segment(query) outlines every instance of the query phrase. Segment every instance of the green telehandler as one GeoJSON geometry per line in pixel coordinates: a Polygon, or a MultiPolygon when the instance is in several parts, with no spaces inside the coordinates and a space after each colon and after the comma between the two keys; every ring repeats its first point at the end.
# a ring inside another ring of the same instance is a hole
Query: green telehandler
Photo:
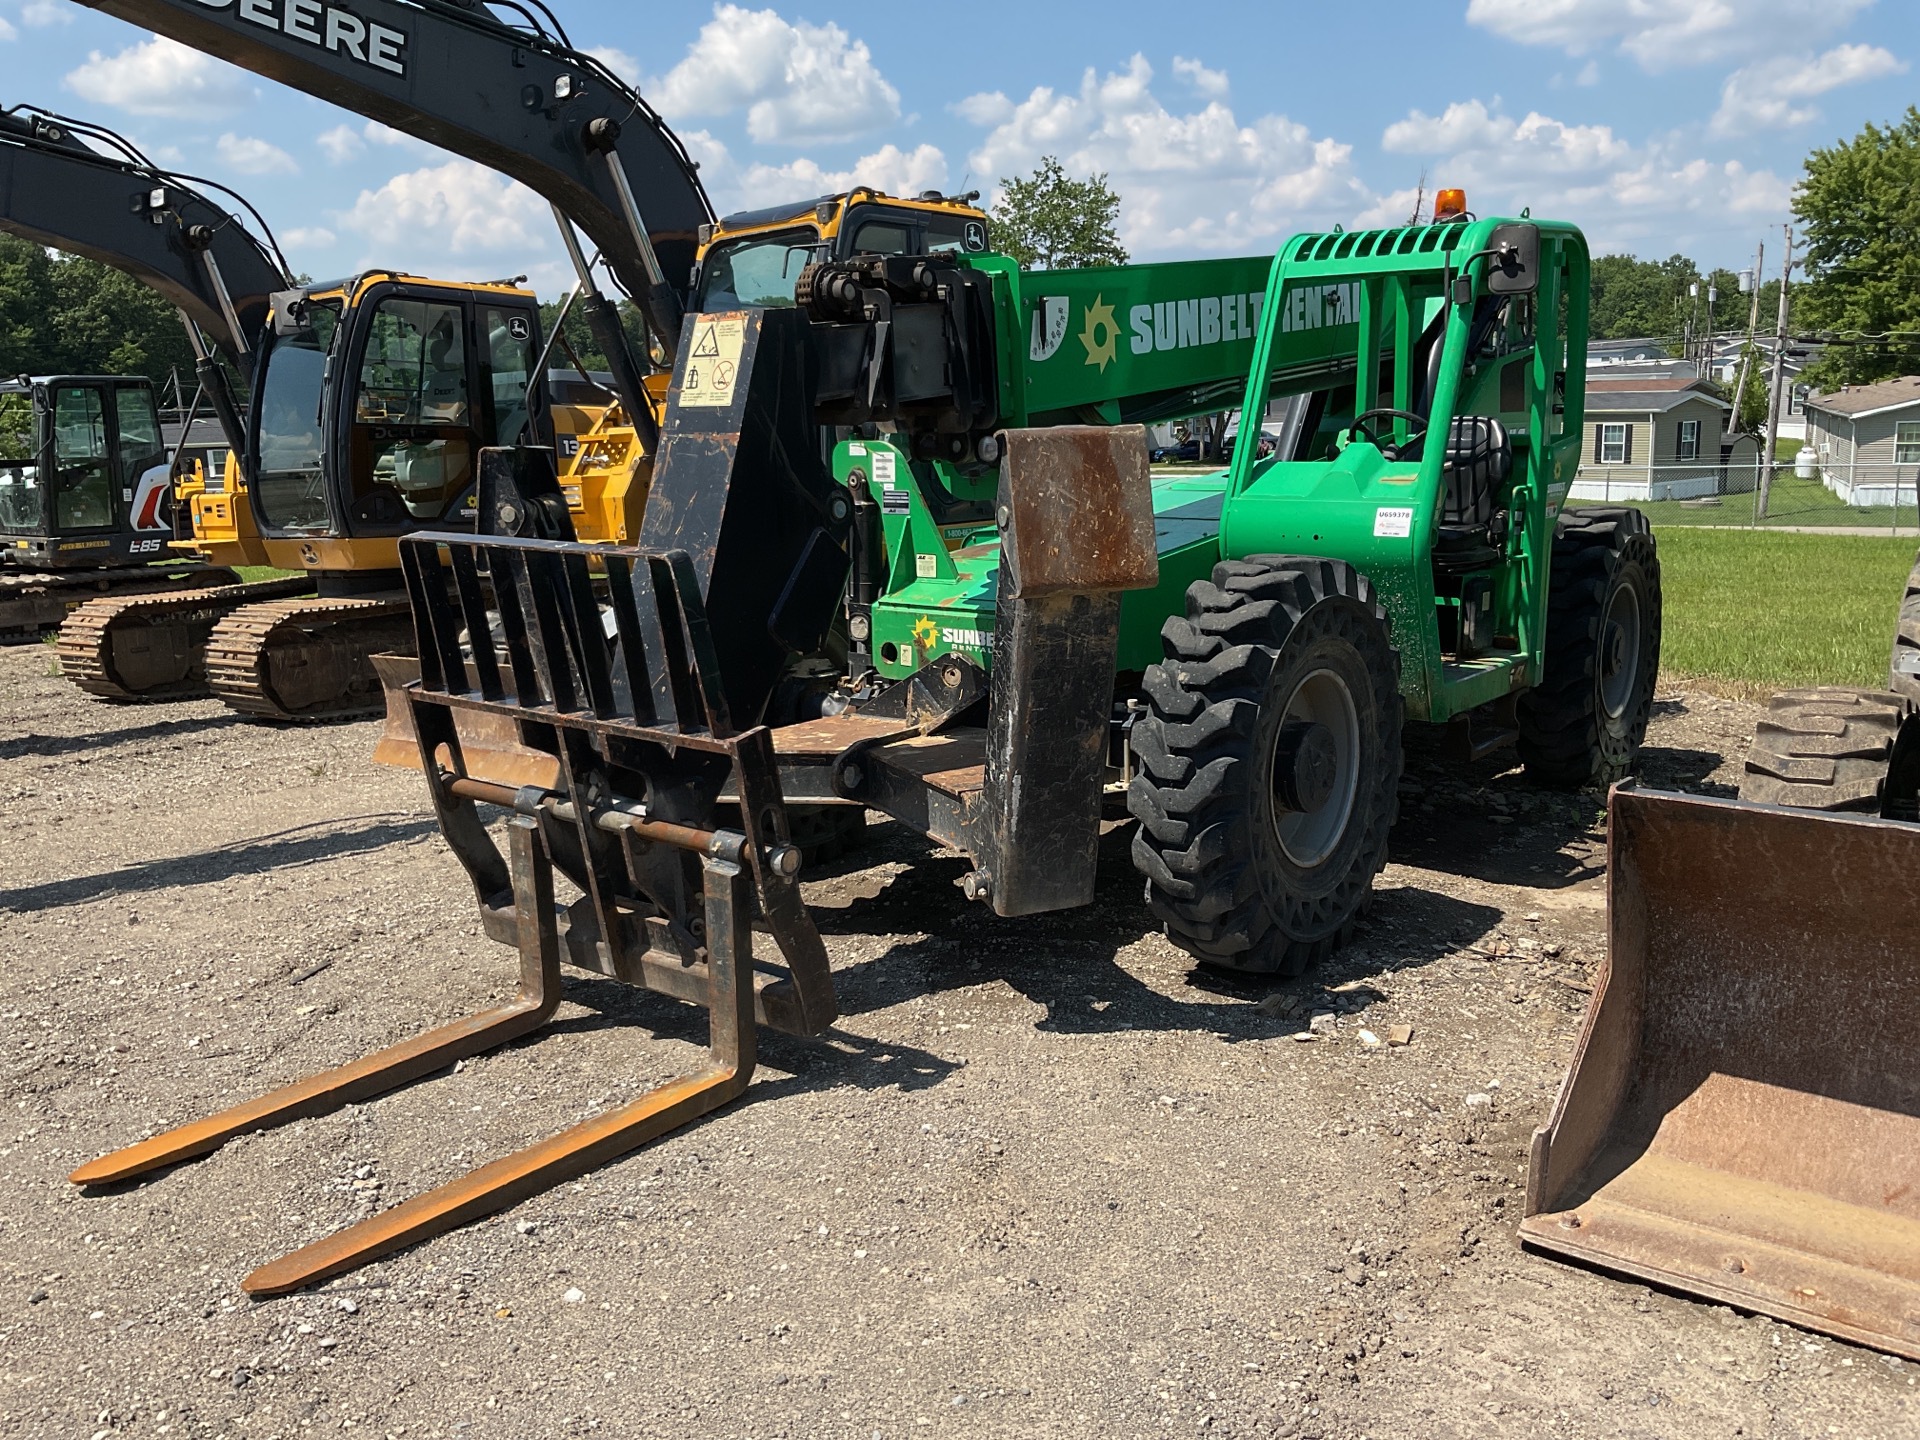
{"type": "Polygon", "coordinates": [[[973,858],[964,893],[1009,916],[1089,903],[1105,791],[1125,782],[1150,904],[1173,938],[1207,965],[1293,973],[1333,947],[1360,911],[1388,850],[1406,722],[1448,724],[1469,756],[1512,742],[1531,771],[1557,785],[1623,774],[1647,725],[1659,645],[1659,572],[1650,534],[1634,511],[1563,511],[1580,448],[1587,293],[1585,241],[1569,224],[1464,217],[1431,226],[1298,236],[1275,258],[1029,274],[995,255],[874,256],[807,266],[792,307],[694,315],[684,326],[640,545],[579,545],[554,522],[552,457],[526,448],[485,452],[481,534],[427,533],[402,542],[423,677],[406,692],[434,805],[494,937],[520,950],[516,1001],[82,1167],[76,1182],[107,1183],[217,1148],[227,1137],[368,1097],[544,1023],[568,963],[710,1007],[711,1060],[703,1071],[255,1271],[254,1294],[297,1288],[506,1205],[736,1099],[753,1075],[756,1026],[817,1035],[838,1015],[824,947],[802,900],[789,805],[876,809],[973,858]],[[1282,428],[1274,456],[1243,445],[1223,474],[1153,479],[1143,424],[1234,405],[1282,428]],[[490,724],[552,759],[553,783],[509,787],[470,764],[461,736],[490,724]],[[503,856],[478,805],[512,810],[503,856]],[[556,870],[579,896],[556,901],[556,870]]]}

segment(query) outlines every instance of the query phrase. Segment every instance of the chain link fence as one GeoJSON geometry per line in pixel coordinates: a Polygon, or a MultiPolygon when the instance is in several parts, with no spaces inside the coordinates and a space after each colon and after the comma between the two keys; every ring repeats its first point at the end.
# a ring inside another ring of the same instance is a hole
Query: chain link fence
{"type": "Polygon", "coordinates": [[[1717,465],[1690,462],[1582,466],[1575,479],[1568,505],[1618,504],[1639,507],[1659,524],[1855,531],[1905,535],[1920,534],[1920,464],[1837,465],[1821,462],[1808,450],[1768,467],[1754,457],[1734,458],[1717,465]]]}

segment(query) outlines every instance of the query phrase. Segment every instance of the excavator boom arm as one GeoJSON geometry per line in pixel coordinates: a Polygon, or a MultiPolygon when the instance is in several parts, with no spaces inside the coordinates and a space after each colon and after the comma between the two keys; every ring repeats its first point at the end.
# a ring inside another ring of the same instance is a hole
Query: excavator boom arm
{"type": "Polygon", "coordinates": [[[292,284],[277,258],[227,210],[175,175],[102,153],[85,144],[57,118],[22,107],[0,114],[0,231],[105,264],[146,283],[179,310],[239,366],[266,322],[271,294],[292,284]]]}
{"type": "Polygon", "coordinates": [[[392,127],[517,180],[547,200],[587,234],[658,335],[674,343],[701,226],[714,218],[694,165],[671,131],[634,91],[597,59],[573,48],[563,36],[509,25],[475,0],[357,0],[352,9],[323,0],[81,0],[85,4],[392,127]]]}

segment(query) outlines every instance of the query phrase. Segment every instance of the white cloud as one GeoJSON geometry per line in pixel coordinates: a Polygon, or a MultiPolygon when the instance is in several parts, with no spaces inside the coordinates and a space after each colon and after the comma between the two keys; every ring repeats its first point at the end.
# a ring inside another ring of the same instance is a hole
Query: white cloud
{"type": "MultiPolygon", "coordinates": [[[[1595,252],[1653,246],[1668,253],[1749,217],[1756,223],[1786,217],[1792,185],[1768,170],[1753,171],[1734,161],[1720,162],[1685,154],[1669,137],[1632,145],[1607,126],[1566,124],[1533,111],[1519,121],[1477,100],[1452,104],[1438,118],[1416,111],[1387,128],[1381,144],[1390,152],[1432,158],[1427,167],[1433,186],[1464,187],[1471,207],[1479,213],[1512,213],[1529,205],[1534,214],[1566,217],[1582,223],[1595,252]]],[[[1391,195],[1359,219],[1365,224],[1402,223],[1411,207],[1412,190],[1391,195]]]]}
{"type": "Polygon", "coordinates": [[[1594,87],[1600,82],[1601,74],[1597,60],[1588,60],[1578,73],[1574,82],[1579,86],[1584,87],[1594,87]]]}
{"type": "Polygon", "coordinates": [[[636,58],[616,46],[588,47],[585,53],[597,58],[619,77],[630,85],[640,84],[640,64],[636,58]]]}
{"type": "Polygon", "coordinates": [[[333,165],[345,164],[364,154],[369,145],[405,150],[422,157],[449,158],[447,152],[381,122],[368,120],[358,125],[343,124],[317,135],[316,142],[333,165]]]}
{"type": "Polygon", "coordinates": [[[722,2],[678,65],[648,86],[649,98],[669,118],[716,116],[746,107],[748,134],[758,142],[804,143],[851,139],[900,118],[899,92],[881,76],[866,45],[832,24],[790,23],[773,10],[755,11],[722,2]]]}
{"type": "Polygon", "coordinates": [[[1810,59],[1786,56],[1757,63],[1732,73],[1722,85],[1721,102],[1711,122],[1712,132],[1724,136],[1744,135],[1763,129],[1787,128],[1811,122],[1821,116],[1817,106],[1801,103],[1840,87],[1907,71],[1908,65],[1883,48],[1860,44],[1842,45],[1810,59]]]}
{"type": "Polygon", "coordinates": [[[807,157],[777,167],[758,163],[746,170],[741,187],[746,195],[780,200],[843,192],[861,185],[899,196],[912,196],[929,189],[944,189],[948,179],[948,166],[943,153],[932,144],[922,144],[908,152],[890,144],[841,170],[829,170],[807,157]]]}
{"type": "Polygon", "coordinates": [[[323,226],[301,226],[282,231],[280,237],[289,250],[297,252],[312,249],[325,249],[335,245],[337,237],[333,231],[323,226]]]}
{"type": "Polygon", "coordinates": [[[84,99],[139,114],[189,119],[203,119],[208,113],[235,110],[248,104],[255,93],[244,74],[202,53],[157,36],[110,56],[91,51],[87,61],[65,76],[65,86],[84,99]]]}
{"type": "Polygon", "coordinates": [[[1352,173],[1350,147],[1276,113],[1242,121],[1218,98],[1189,113],[1174,114],[1152,92],[1153,68],[1137,54],[1125,70],[1100,76],[1088,69],[1076,93],[1040,87],[1018,102],[998,93],[976,94],[954,108],[966,119],[990,131],[968,160],[972,173],[990,182],[1030,173],[1044,155],[1055,155],[1070,175],[1105,174],[1121,200],[1120,239],[1135,256],[1237,251],[1305,229],[1347,220],[1375,198],[1352,173]]]}
{"type": "Polygon", "coordinates": [[[1804,43],[1842,27],[1874,0],[1470,0],[1466,20],[1519,43],[1556,46],[1574,54],[1613,47],[1633,57],[1645,70],[1656,71],[1779,50],[1784,44],[1804,43]]]}
{"type": "Polygon", "coordinates": [[[13,41],[18,39],[18,30],[4,17],[0,15],[0,42],[13,41]]]}
{"type": "Polygon", "coordinates": [[[455,255],[504,255],[544,248],[551,243],[552,222],[550,208],[531,191],[474,162],[455,159],[441,165],[395,175],[376,190],[363,190],[341,220],[342,225],[384,248],[410,247],[429,235],[441,253],[455,255]]]}
{"type": "Polygon", "coordinates": [[[890,143],[842,168],[832,168],[809,156],[782,163],[738,162],[723,143],[707,131],[679,131],[681,140],[697,164],[703,184],[720,214],[821,195],[841,193],[863,185],[892,195],[911,196],[930,189],[945,189],[951,175],[947,159],[939,147],[924,143],[906,151],[890,143]]]}
{"type": "Polygon", "coordinates": [[[167,115],[181,119],[203,119],[208,112],[242,108],[253,101],[253,87],[238,70],[159,35],[109,57],[91,49],[84,64],[67,75],[67,88],[85,100],[142,115],[167,115]]]}
{"type": "Polygon", "coordinates": [[[363,153],[365,145],[361,135],[353,126],[342,124],[322,133],[316,137],[316,141],[330,162],[336,165],[344,164],[363,153]]]}
{"type": "Polygon", "coordinates": [[[550,207],[530,190],[474,162],[451,158],[444,163],[395,175],[378,188],[361,191],[350,209],[332,214],[337,227],[366,243],[354,264],[400,268],[448,279],[467,280],[494,278],[506,273],[527,273],[540,294],[555,294],[571,283],[572,275],[561,256],[550,207]]]}
{"type": "Polygon", "coordinates": [[[300,168],[290,154],[265,140],[257,137],[245,137],[229,132],[221,135],[216,142],[216,151],[223,164],[229,169],[244,175],[297,174],[300,168]]]}
{"type": "Polygon", "coordinates": [[[49,0],[31,0],[21,8],[21,20],[30,28],[43,28],[54,25],[67,25],[72,23],[74,17],[72,5],[49,0]]]}
{"type": "Polygon", "coordinates": [[[1229,89],[1229,79],[1224,71],[1211,69],[1198,60],[1175,56],[1172,62],[1173,72],[1187,81],[1191,86],[1202,94],[1211,98],[1225,98],[1229,89]]]}

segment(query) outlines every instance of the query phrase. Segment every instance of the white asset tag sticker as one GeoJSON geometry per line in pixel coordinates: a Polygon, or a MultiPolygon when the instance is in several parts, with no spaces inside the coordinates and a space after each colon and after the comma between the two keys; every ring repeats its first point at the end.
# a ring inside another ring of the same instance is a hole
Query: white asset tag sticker
{"type": "Polygon", "coordinates": [[[937,577],[937,563],[934,555],[921,553],[915,555],[916,567],[916,577],[924,579],[937,577]]]}
{"type": "Polygon", "coordinates": [[[874,478],[886,489],[898,488],[896,477],[896,452],[890,449],[877,449],[872,452],[872,465],[874,478]]]}
{"type": "Polygon", "coordinates": [[[1412,507],[1383,507],[1376,510],[1373,534],[1375,538],[1410,538],[1414,511],[1412,507]]]}

